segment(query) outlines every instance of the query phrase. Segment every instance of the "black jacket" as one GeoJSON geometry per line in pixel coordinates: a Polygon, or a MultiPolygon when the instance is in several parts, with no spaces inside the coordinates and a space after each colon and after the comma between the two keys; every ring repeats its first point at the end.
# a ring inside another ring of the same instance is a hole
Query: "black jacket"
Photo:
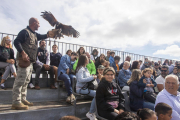
{"type": "Polygon", "coordinates": [[[124,104],[125,102],[125,100],[120,88],[119,85],[114,82],[109,82],[104,79],[102,79],[98,86],[97,90],[96,91],[96,96],[97,110],[100,111],[105,111],[114,112],[114,108],[109,104],[108,105],[107,101],[119,101],[119,103],[118,108],[115,109],[121,109],[125,110],[124,104]]]}
{"type": "Polygon", "coordinates": [[[2,62],[6,62],[8,58],[9,59],[14,59],[14,53],[13,49],[4,47],[5,46],[0,46],[0,61],[2,62]]]}

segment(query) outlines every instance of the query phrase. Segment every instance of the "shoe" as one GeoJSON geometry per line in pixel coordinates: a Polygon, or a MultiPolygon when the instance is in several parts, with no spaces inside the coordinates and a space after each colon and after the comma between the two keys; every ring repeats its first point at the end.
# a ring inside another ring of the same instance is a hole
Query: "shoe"
{"type": "Polygon", "coordinates": [[[12,104],[12,105],[11,109],[14,110],[28,110],[30,108],[28,106],[23,104],[24,103],[21,103],[17,104],[12,104]]]}
{"type": "Polygon", "coordinates": [[[52,86],[51,84],[50,89],[58,89],[53,85],[52,86]]]}
{"type": "Polygon", "coordinates": [[[71,95],[67,97],[66,102],[72,104],[72,106],[75,100],[75,97],[72,93],[71,95]]]}
{"type": "Polygon", "coordinates": [[[41,90],[40,89],[39,85],[35,85],[35,89],[37,90],[41,90]]]}
{"type": "Polygon", "coordinates": [[[66,100],[67,103],[70,103],[70,96],[68,96],[66,100]]]}
{"type": "Polygon", "coordinates": [[[26,100],[25,100],[21,102],[24,103],[22,104],[29,106],[33,106],[33,103],[26,100]]]}
{"type": "Polygon", "coordinates": [[[3,82],[1,85],[1,89],[7,90],[6,89],[6,88],[3,82]]]}
{"type": "Polygon", "coordinates": [[[33,89],[36,87],[31,83],[30,82],[29,86],[32,90],[33,89]]]}
{"type": "Polygon", "coordinates": [[[59,87],[59,83],[57,81],[55,84],[56,89],[57,88],[59,87]]]}
{"type": "Polygon", "coordinates": [[[89,111],[86,115],[86,117],[90,119],[91,120],[97,120],[96,115],[93,113],[89,113],[89,111]]]}

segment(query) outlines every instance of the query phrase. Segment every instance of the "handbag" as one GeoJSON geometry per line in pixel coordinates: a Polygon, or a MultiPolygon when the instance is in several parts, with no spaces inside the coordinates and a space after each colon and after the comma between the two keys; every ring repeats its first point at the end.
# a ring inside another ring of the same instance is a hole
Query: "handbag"
{"type": "Polygon", "coordinates": [[[106,102],[111,105],[112,105],[112,107],[116,109],[118,106],[119,102],[117,101],[112,101],[110,102],[106,102]]]}
{"type": "Polygon", "coordinates": [[[87,85],[88,83],[87,88],[91,90],[96,90],[98,86],[98,84],[95,78],[94,80],[93,80],[89,82],[87,82],[87,85]]]}
{"type": "Polygon", "coordinates": [[[20,59],[19,57],[18,64],[21,68],[27,68],[30,64],[32,62],[28,61],[24,61],[21,57],[20,59]]]}

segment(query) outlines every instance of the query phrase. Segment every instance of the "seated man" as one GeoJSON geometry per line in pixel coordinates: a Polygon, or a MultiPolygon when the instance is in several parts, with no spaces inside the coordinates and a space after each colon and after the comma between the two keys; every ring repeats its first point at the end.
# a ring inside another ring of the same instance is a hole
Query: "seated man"
{"type": "Polygon", "coordinates": [[[155,70],[157,75],[157,77],[161,75],[161,72],[159,68],[159,63],[157,62],[155,62],[154,65],[155,70]]]}
{"type": "Polygon", "coordinates": [[[124,86],[128,86],[127,81],[130,79],[131,75],[131,71],[129,70],[130,64],[128,61],[125,61],[123,65],[123,67],[119,72],[118,78],[119,84],[121,88],[121,90],[124,86]]]}
{"type": "Polygon", "coordinates": [[[58,88],[57,77],[57,70],[58,68],[57,67],[59,66],[60,60],[62,56],[62,54],[58,52],[57,53],[58,47],[57,45],[53,45],[52,48],[53,52],[50,53],[50,65],[53,66],[54,66],[55,80],[55,87],[58,88]]]}
{"type": "Polygon", "coordinates": [[[58,67],[58,78],[59,80],[63,80],[65,83],[65,87],[68,93],[67,96],[68,96],[66,100],[67,103],[73,103],[73,102],[75,99],[74,95],[72,93],[72,84],[71,86],[72,81],[75,76],[76,75],[71,74],[71,73],[73,66],[73,65],[77,59],[78,56],[77,53],[73,52],[72,51],[71,56],[67,55],[67,54],[61,57],[60,63],[58,67]]]}
{"type": "Polygon", "coordinates": [[[166,75],[165,82],[165,89],[164,89],[158,94],[156,99],[155,106],[159,103],[165,103],[172,107],[172,116],[171,120],[180,120],[180,93],[177,91],[179,87],[179,81],[177,76],[173,75],[168,75],[167,77],[166,75]]]}
{"type": "Polygon", "coordinates": [[[157,82],[157,87],[156,92],[159,92],[164,89],[165,85],[164,86],[165,81],[165,77],[169,74],[169,70],[168,66],[164,65],[162,65],[161,70],[161,75],[155,79],[156,84],[157,82]]]}
{"type": "Polygon", "coordinates": [[[54,66],[50,66],[50,55],[46,49],[45,46],[46,48],[46,44],[45,40],[41,40],[39,44],[40,44],[40,46],[37,51],[37,59],[36,63],[33,64],[33,68],[34,68],[36,72],[35,81],[35,89],[39,90],[40,89],[39,84],[39,79],[38,81],[41,71],[50,71],[50,75],[51,83],[50,88],[52,89],[56,89],[54,85],[54,73],[55,69],[54,66]]]}
{"type": "Polygon", "coordinates": [[[141,71],[145,69],[145,68],[149,68],[149,66],[150,68],[149,63],[150,62],[146,57],[143,65],[142,64],[141,71]]]}
{"type": "MultiPolygon", "coordinates": [[[[90,59],[90,54],[87,52],[85,52],[85,53],[89,60],[89,62],[86,66],[86,67],[91,75],[95,75],[96,73],[96,68],[93,61],[90,59]]],[[[75,71],[77,66],[78,61],[77,59],[73,66],[73,70],[75,71]]]]}
{"type": "Polygon", "coordinates": [[[107,51],[106,61],[109,61],[110,55],[110,51],[107,51]]]}
{"type": "MultiPolygon", "coordinates": [[[[129,57],[128,55],[125,60],[126,62],[127,60],[130,64],[131,59],[130,55],[129,57]]],[[[122,69],[123,67],[124,62],[120,64],[120,68],[118,69],[122,69]]],[[[131,69],[131,63],[129,66],[129,69],[131,69]]]]}

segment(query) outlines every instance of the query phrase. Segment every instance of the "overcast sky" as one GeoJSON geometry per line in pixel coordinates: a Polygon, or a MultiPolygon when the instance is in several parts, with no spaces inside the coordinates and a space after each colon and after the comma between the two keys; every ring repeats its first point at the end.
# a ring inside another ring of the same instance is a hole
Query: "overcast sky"
{"type": "Polygon", "coordinates": [[[30,17],[35,17],[39,19],[40,23],[40,27],[37,32],[42,34],[45,33],[52,28],[49,23],[40,16],[41,12],[45,10],[50,11],[54,14],[58,21],[64,24],[71,25],[80,32],[81,36],[77,39],[66,37],[60,41],[99,47],[105,48],[124,51],[143,55],[159,57],[171,59],[180,59],[180,0],[1,0],[0,9],[0,32],[16,34],[28,25],[28,21],[30,17]]]}

